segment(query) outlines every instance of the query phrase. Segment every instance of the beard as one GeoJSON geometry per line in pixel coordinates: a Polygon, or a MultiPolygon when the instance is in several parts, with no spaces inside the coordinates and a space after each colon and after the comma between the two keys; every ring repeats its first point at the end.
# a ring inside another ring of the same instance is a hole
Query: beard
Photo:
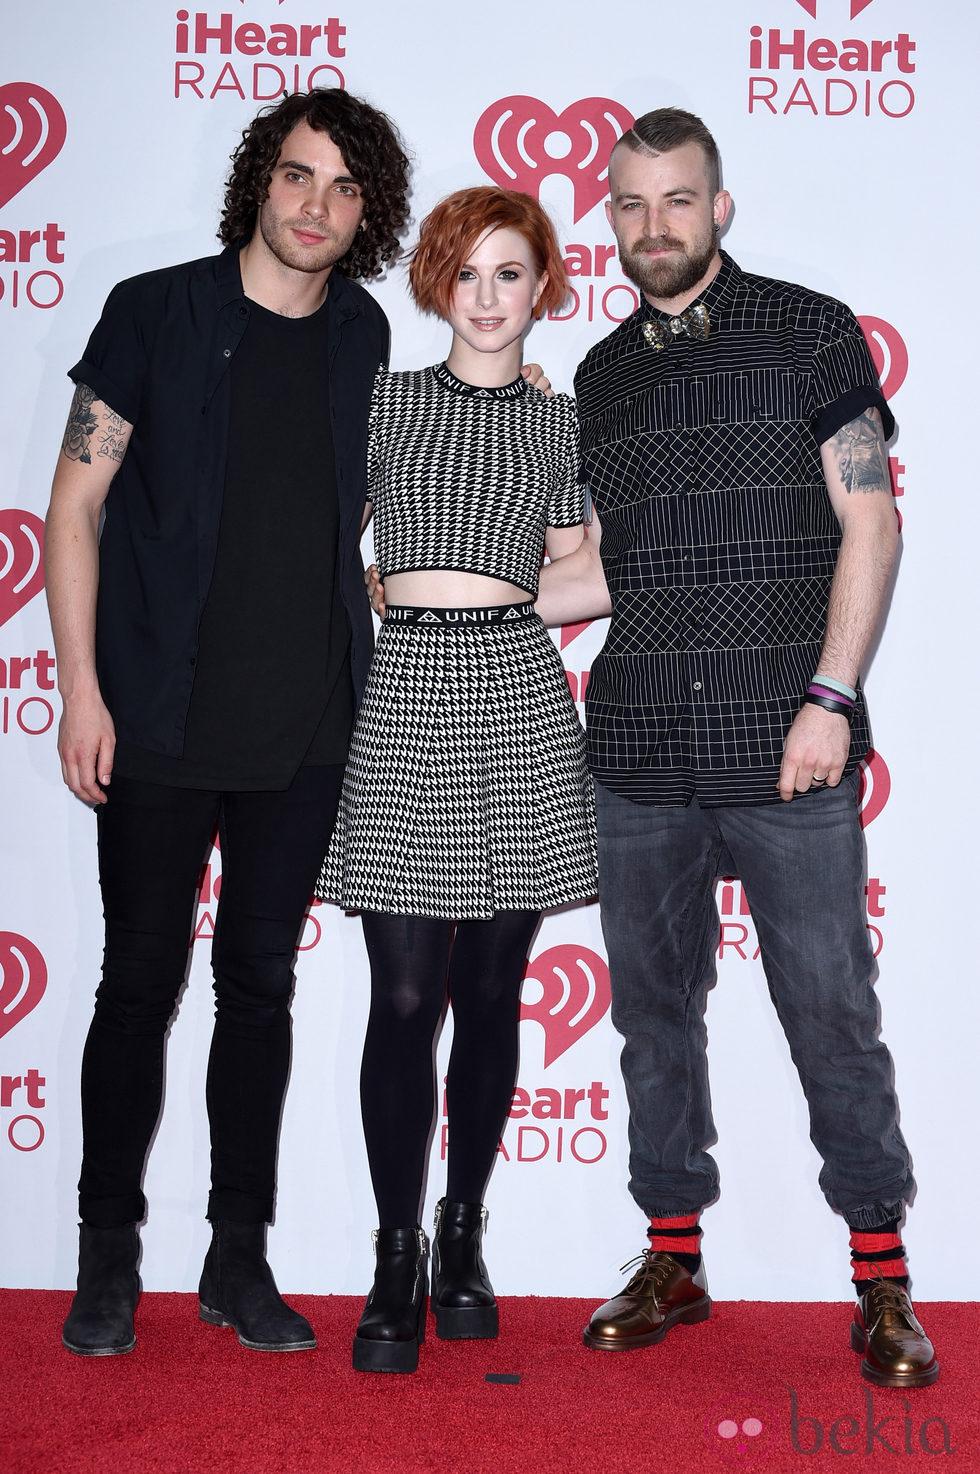
{"type": "Polygon", "coordinates": [[[259,210],[258,225],[265,245],[278,261],[289,268],[313,274],[319,273],[336,264],[346,255],[356,236],[358,224],[354,225],[348,233],[342,234],[329,227],[316,232],[310,224],[301,220],[288,221],[270,212],[267,205],[259,210]],[[306,233],[322,233],[323,247],[302,247],[290,237],[289,231],[295,228],[306,233]]]}
{"type": "Polygon", "coordinates": [[[641,238],[628,250],[620,244],[619,260],[624,274],[647,295],[655,299],[670,300],[690,292],[703,278],[714,260],[717,247],[716,233],[712,231],[707,235],[695,239],[689,247],[671,237],[641,238]],[[666,259],[651,261],[642,252],[665,247],[675,253],[666,259]]]}

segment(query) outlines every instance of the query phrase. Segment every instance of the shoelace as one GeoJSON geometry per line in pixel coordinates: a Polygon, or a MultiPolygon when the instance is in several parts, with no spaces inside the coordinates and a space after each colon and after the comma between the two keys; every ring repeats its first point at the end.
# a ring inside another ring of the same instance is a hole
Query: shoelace
{"type": "Polygon", "coordinates": [[[673,1273],[673,1266],[658,1256],[660,1252],[648,1249],[621,1266],[621,1272],[625,1272],[636,1265],[640,1266],[630,1280],[625,1289],[629,1292],[637,1289],[648,1280],[652,1280],[654,1298],[661,1284],[673,1273]]]}
{"type": "Polygon", "coordinates": [[[866,1323],[870,1325],[879,1316],[890,1312],[901,1316],[907,1323],[912,1312],[908,1296],[901,1286],[880,1277],[873,1281],[865,1295],[866,1307],[866,1323]]]}

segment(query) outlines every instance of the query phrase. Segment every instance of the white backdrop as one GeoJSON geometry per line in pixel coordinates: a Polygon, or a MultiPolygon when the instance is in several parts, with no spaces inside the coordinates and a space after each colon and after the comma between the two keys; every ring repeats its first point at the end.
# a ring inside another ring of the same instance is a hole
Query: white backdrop
{"type": "MultiPolygon", "coordinates": [[[[976,1275],[948,1253],[948,1225],[975,1215],[976,1029],[972,915],[972,729],[976,514],[966,430],[974,415],[975,294],[964,281],[978,220],[967,143],[975,134],[977,10],[966,0],[693,0],[682,6],[627,0],[605,13],[583,0],[506,11],[378,0],[326,14],[307,0],[228,0],[202,11],[128,0],[48,1],[7,12],[0,77],[0,333],[4,415],[0,501],[0,772],[4,781],[0,913],[0,1271],[7,1286],[67,1287],[74,1277],[79,1061],[102,951],[93,816],[60,785],[53,649],[34,552],[71,392],[64,370],[78,358],[108,290],[120,278],[212,251],[227,158],[246,122],[281,86],[346,85],[394,116],[416,158],[415,217],[450,189],[490,179],[537,191],[556,216],[578,297],[573,310],[534,329],[528,350],[564,389],[586,349],[632,308],[602,209],[605,146],[627,118],[668,103],[697,111],[715,132],[736,206],[724,243],[744,267],[843,297],[865,321],[900,428],[890,463],[906,536],[886,627],[866,677],[878,755],[865,778],[869,925],[881,958],[880,996],[920,1190],[906,1229],[919,1298],[975,1298],[976,1275]],[[579,150],[582,119],[597,139],[590,155],[579,150]]],[[[490,1190],[489,1260],[499,1292],[606,1296],[618,1284],[617,1267],[644,1245],[642,1217],[626,1195],[626,1118],[597,911],[585,907],[544,920],[526,985],[519,1095],[490,1190]]],[[[848,1294],[846,1229],[820,1197],[801,1093],[771,1008],[737,883],[721,885],[721,965],[707,1020],[724,1195],[704,1220],[712,1292],[723,1298],[836,1299],[848,1294]],[[770,1258],[767,1228],[776,1219],[785,1257],[770,1258]]],[[[369,1284],[374,1212],[358,1119],[357,1068],[368,992],[359,922],[320,905],[310,914],[297,967],[293,1070],[282,1129],[278,1207],[270,1252],[284,1290],[354,1293],[369,1284]]],[[[146,1179],[143,1277],[149,1289],[194,1289],[207,1239],[204,1074],[211,1015],[207,946],[221,857],[214,853],[202,892],[191,977],[170,1035],[166,1105],[146,1179]]],[[[375,291],[393,322],[393,366],[418,366],[445,356],[446,330],[413,312],[398,268],[375,291]]],[[[572,690],[581,698],[602,627],[562,633],[572,690]]],[[[443,1189],[439,1114],[426,1211],[443,1189]]]]}

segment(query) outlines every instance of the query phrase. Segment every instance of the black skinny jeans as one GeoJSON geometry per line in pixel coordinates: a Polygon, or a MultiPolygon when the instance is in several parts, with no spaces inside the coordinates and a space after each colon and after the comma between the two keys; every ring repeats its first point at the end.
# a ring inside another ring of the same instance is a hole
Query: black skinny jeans
{"type": "Polygon", "coordinates": [[[86,1223],[105,1228],[143,1219],[147,1207],[140,1187],[146,1156],[161,1107],[165,1037],[186,972],[197,885],[208,845],[217,824],[222,858],[222,876],[211,953],[217,1011],[206,1080],[213,1174],[207,1217],[245,1222],[272,1220],[279,1121],[289,1065],[292,965],[300,929],[332,830],[342,782],[342,766],[302,768],[285,792],[220,792],[183,789],[115,777],[98,812],[99,865],[106,929],[103,975],[82,1060],[83,1161],[79,1189],[79,1214],[86,1223]]]}

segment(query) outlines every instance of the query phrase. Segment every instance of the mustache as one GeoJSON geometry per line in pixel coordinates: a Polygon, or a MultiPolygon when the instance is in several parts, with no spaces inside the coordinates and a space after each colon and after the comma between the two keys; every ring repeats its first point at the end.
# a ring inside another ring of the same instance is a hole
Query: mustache
{"type": "Polygon", "coordinates": [[[631,248],[629,254],[634,254],[663,249],[670,249],[685,252],[684,243],[669,236],[644,237],[635,242],[631,248]]]}
{"type": "Polygon", "coordinates": [[[335,234],[333,228],[329,226],[323,227],[318,226],[302,221],[291,221],[286,223],[287,228],[301,231],[307,234],[316,234],[325,240],[334,238],[335,234]]]}

